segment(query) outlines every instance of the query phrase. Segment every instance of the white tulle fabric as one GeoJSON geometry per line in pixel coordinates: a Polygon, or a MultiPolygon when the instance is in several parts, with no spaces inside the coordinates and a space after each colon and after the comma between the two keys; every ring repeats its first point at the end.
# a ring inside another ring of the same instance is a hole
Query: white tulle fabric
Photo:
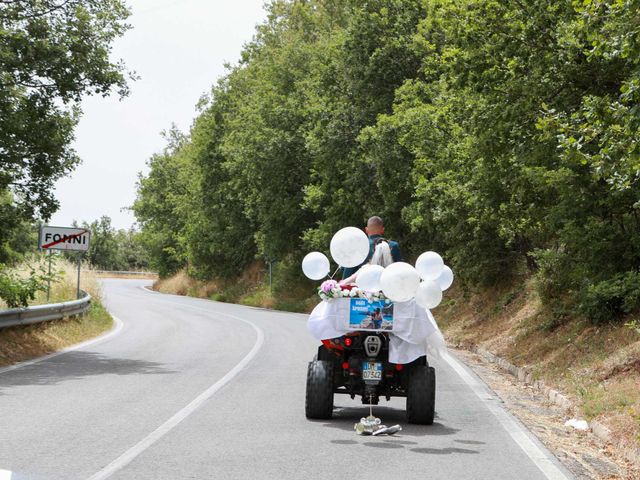
{"type": "MultiPolygon", "coordinates": [[[[389,333],[390,340],[389,351],[389,362],[394,363],[408,363],[425,354],[430,356],[441,357],[446,350],[446,345],[443,337],[431,312],[417,305],[414,300],[406,302],[395,302],[394,307],[394,324],[393,331],[389,333]]],[[[324,340],[339,337],[351,331],[348,326],[350,298],[340,298],[323,301],[317,305],[311,313],[308,320],[308,328],[313,337],[319,340],[324,340]]]]}

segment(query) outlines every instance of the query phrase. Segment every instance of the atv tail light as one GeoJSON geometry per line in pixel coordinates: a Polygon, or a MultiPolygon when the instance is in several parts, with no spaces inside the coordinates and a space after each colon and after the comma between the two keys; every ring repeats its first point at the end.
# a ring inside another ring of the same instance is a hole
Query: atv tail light
{"type": "Polygon", "coordinates": [[[347,337],[344,340],[344,342],[345,346],[350,347],[352,345],[353,341],[351,338],[347,337]]]}
{"type": "Polygon", "coordinates": [[[403,369],[403,365],[401,364],[397,364],[396,363],[395,368],[397,371],[401,371],[403,369]]]}
{"type": "Polygon", "coordinates": [[[344,363],[343,361],[342,368],[345,370],[349,369],[349,363],[345,361],[344,363]]]}

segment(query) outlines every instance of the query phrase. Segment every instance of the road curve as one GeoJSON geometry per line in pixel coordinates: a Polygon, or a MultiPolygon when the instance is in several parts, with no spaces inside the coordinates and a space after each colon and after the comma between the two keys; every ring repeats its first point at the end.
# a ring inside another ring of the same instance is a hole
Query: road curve
{"type": "Polygon", "coordinates": [[[352,427],[366,411],[358,402],[336,395],[336,409],[332,421],[307,421],[304,415],[305,366],[315,353],[316,343],[306,332],[306,316],[155,293],[142,288],[149,280],[104,280],[104,300],[111,313],[122,321],[122,330],[101,341],[12,370],[0,372],[0,479],[211,479],[371,479],[567,479],[572,477],[543,446],[503,409],[498,398],[466,367],[453,358],[432,362],[437,372],[436,423],[432,426],[416,426],[405,424],[403,399],[383,400],[375,412],[387,424],[402,423],[404,430],[395,437],[358,437],[352,427]]]}

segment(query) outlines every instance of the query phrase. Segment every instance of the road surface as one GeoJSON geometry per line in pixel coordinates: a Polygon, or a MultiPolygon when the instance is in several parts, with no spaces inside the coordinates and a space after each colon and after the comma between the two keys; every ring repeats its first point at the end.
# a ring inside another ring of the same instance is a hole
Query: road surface
{"type": "Polygon", "coordinates": [[[469,369],[454,358],[432,361],[437,373],[436,422],[431,426],[412,426],[404,422],[404,399],[383,400],[374,413],[388,425],[400,423],[405,430],[393,437],[358,437],[352,427],[367,412],[358,401],[337,395],[333,421],[308,421],[304,415],[306,367],[318,344],[306,332],[306,316],[155,293],[144,289],[149,280],[104,280],[104,303],[119,321],[115,332],[89,345],[13,369],[0,371],[0,480],[97,479],[401,479],[561,479],[572,478],[556,459],[517,421],[504,411],[498,398],[469,369]]]}

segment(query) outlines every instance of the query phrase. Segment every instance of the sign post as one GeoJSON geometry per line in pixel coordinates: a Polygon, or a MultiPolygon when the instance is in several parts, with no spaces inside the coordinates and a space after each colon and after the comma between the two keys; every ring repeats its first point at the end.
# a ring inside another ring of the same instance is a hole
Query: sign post
{"type": "MultiPolygon", "coordinates": [[[[78,228],[47,226],[42,226],[40,231],[39,248],[43,250],[49,250],[49,276],[51,265],[51,250],[74,251],[78,251],[77,292],[77,298],[80,298],[80,278],[82,255],[89,249],[90,239],[90,232],[88,229],[78,228]]],[[[49,297],[49,287],[48,289],[48,299],[49,297]]]]}
{"type": "Polygon", "coordinates": [[[49,302],[50,298],[51,277],[51,274],[52,252],[50,249],[48,252],[48,268],[47,289],[47,302],[49,302]]]}
{"type": "Polygon", "coordinates": [[[81,266],[83,253],[79,251],[78,255],[77,276],[77,299],[80,299],[80,282],[81,266]]]}

